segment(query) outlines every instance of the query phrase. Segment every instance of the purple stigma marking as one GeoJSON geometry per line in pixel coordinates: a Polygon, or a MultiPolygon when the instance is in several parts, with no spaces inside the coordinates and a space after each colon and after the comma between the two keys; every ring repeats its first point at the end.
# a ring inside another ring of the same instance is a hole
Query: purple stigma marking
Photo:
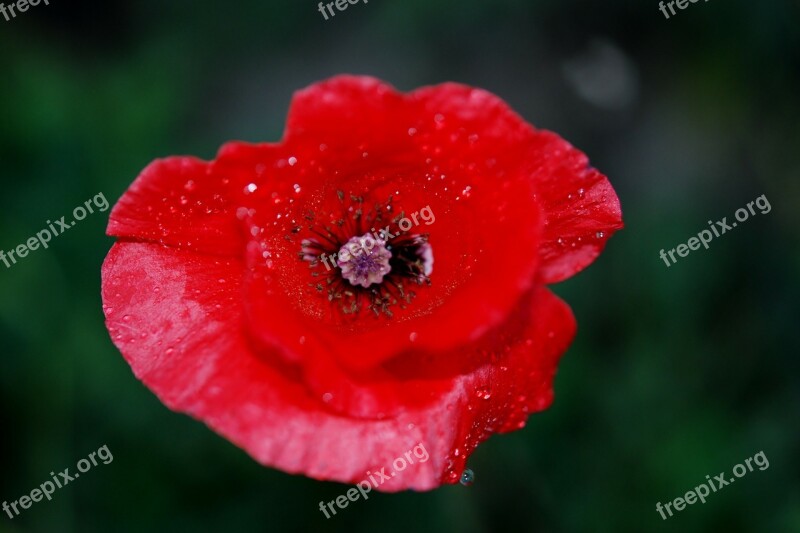
{"type": "Polygon", "coordinates": [[[370,233],[364,235],[351,238],[339,249],[338,264],[341,269],[342,276],[352,284],[366,288],[372,285],[381,283],[386,275],[391,271],[390,261],[393,254],[387,249],[385,240],[376,240],[370,233]]]}

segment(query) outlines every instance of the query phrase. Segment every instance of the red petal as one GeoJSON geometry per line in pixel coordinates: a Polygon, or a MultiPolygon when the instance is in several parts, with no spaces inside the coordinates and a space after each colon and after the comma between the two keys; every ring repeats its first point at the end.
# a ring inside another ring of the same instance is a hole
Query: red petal
{"type": "Polygon", "coordinates": [[[486,92],[454,84],[426,88],[404,96],[372,78],[337,77],[299,92],[293,100],[283,146],[230,144],[223,148],[216,166],[223,175],[253,176],[253,167],[267,168],[264,179],[253,179],[253,192],[245,201],[253,213],[251,222],[254,233],[250,294],[251,328],[263,340],[283,350],[290,361],[313,359],[316,346],[327,345],[345,367],[362,370],[374,367],[404,349],[447,349],[475,339],[505,318],[521,292],[529,288],[535,278],[538,239],[543,223],[534,195],[534,184],[524,164],[530,146],[537,138],[536,133],[498,98],[486,92]],[[335,218],[342,208],[336,195],[339,190],[378,202],[394,195],[397,209],[412,213],[429,204],[436,214],[436,223],[422,228],[431,235],[435,263],[432,288],[422,288],[406,313],[397,309],[391,321],[361,320],[357,331],[328,313],[330,304],[316,292],[307,264],[296,260],[303,233],[294,234],[310,211],[335,218]],[[269,262],[259,254],[270,254],[269,262]],[[308,322],[318,326],[309,331],[308,322]]]}
{"type": "Polygon", "coordinates": [[[587,157],[556,134],[539,130],[537,146],[531,152],[527,160],[528,167],[537,185],[538,199],[546,214],[543,242],[540,246],[540,263],[539,277],[542,283],[555,283],[568,278],[585,268],[598,256],[613,233],[623,227],[621,209],[616,193],[605,176],[589,166],[587,157]]]}
{"type": "Polygon", "coordinates": [[[242,256],[244,243],[235,215],[236,209],[231,192],[234,186],[229,179],[213,174],[209,164],[193,157],[172,157],[154,161],[140,175],[114,207],[110,216],[107,233],[113,236],[160,243],[171,246],[199,251],[205,254],[242,256]]]}
{"type": "MultiPolygon", "coordinates": [[[[469,374],[449,379],[449,392],[437,393],[429,406],[409,410],[385,421],[351,419],[330,413],[289,374],[270,366],[266,355],[256,353],[243,332],[243,316],[238,304],[240,264],[147,244],[123,243],[114,246],[103,267],[103,296],[108,325],[115,342],[139,378],[170,408],[193,415],[249,452],[259,462],[292,473],[303,473],[311,477],[355,483],[367,478],[366,471],[391,470],[391,463],[422,442],[430,458],[426,462],[413,464],[378,488],[383,491],[432,489],[443,482],[455,482],[470,451],[493,432],[509,431],[521,426],[529,413],[546,407],[552,399],[551,383],[556,361],[574,334],[574,321],[567,306],[542,288],[514,314],[519,318],[498,335],[514,345],[469,374]]],[[[467,360],[477,361],[478,352],[467,351],[467,360]]],[[[441,382],[445,378],[429,377],[425,380],[441,382]]],[[[431,372],[446,368],[432,365],[431,372]]]]}

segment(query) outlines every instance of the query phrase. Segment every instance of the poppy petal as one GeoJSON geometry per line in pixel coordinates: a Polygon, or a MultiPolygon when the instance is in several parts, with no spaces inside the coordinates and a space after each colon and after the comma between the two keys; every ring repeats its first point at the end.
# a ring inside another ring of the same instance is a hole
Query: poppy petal
{"type": "Polygon", "coordinates": [[[331,412],[291,376],[274,368],[255,349],[244,333],[243,316],[235,298],[240,286],[218,282],[217,276],[229,276],[240,266],[235,262],[178,252],[152,244],[120,243],[113,248],[103,268],[105,314],[115,342],[138,377],[169,407],[200,419],[252,455],[259,462],[292,473],[303,473],[314,478],[356,483],[367,478],[366,472],[386,467],[421,443],[430,457],[374,488],[386,492],[406,489],[427,490],[444,483],[456,482],[470,452],[493,433],[521,428],[528,414],[547,407],[552,399],[552,381],[557,360],[574,335],[574,321],[568,307],[545,289],[535,290],[519,310],[529,325],[524,329],[510,328],[521,341],[470,373],[449,378],[449,386],[427,406],[407,410],[390,419],[376,421],[343,417],[331,412]],[[217,290],[197,293],[194,287],[208,287],[216,283],[222,286],[217,290]],[[116,283],[121,277],[133,283],[116,283]]]}
{"type": "Polygon", "coordinates": [[[244,243],[235,215],[236,206],[232,201],[230,181],[213,173],[210,164],[193,157],[171,157],[154,161],[142,172],[114,207],[110,215],[107,233],[112,236],[152,242],[214,255],[241,256],[244,243]]]}

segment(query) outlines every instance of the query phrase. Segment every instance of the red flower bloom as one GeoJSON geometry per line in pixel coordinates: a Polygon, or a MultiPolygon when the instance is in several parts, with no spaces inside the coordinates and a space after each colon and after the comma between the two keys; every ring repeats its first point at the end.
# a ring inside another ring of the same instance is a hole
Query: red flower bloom
{"type": "Polygon", "coordinates": [[[107,233],[118,238],[103,266],[102,290],[108,330],[134,372],[167,406],[200,419],[266,465],[319,479],[358,482],[368,470],[384,467],[421,441],[431,460],[411,466],[381,486],[380,490],[427,489],[458,480],[469,454],[490,435],[522,428],[529,414],[549,407],[557,361],[572,340],[576,325],[569,307],[543,286],[572,276],[594,260],[611,234],[622,226],[618,200],[606,177],[588,166],[587,158],[557,135],[532,128],[495,95],[451,83],[403,94],[371,77],[338,77],[297,92],[293,100],[283,141],[277,144],[227,143],[211,163],[184,156],[158,160],[148,166],[112,210],[107,233]]]}

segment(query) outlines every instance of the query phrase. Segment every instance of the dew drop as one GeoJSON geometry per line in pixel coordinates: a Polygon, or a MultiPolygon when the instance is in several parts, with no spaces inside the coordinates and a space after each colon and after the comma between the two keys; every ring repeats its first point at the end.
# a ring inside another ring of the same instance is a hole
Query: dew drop
{"type": "Polygon", "coordinates": [[[459,483],[464,486],[470,486],[474,483],[475,477],[474,472],[470,469],[465,469],[461,475],[459,483]]]}
{"type": "Polygon", "coordinates": [[[601,239],[605,236],[604,232],[601,231],[596,233],[596,238],[601,239]]]}
{"type": "Polygon", "coordinates": [[[491,397],[491,392],[489,389],[485,388],[481,388],[476,391],[478,397],[484,400],[489,400],[491,397]]]}
{"type": "Polygon", "coordinates": [[[190,192],[194,190],[196,187],[195,182],[192,180],[188,180],[184,186],[185,190],[190,192]]]}
{"type": "Polygon", "coordinates": [[[577,192],[580,199],[584,199],[585,195],[585,191],[583,188],[579,188],[577,192]]]}
{"type": "Polygon", "coordinates": [[[412,332],[409,336],[409,339],[411,342],[415,342],[416,341],[418,337],[418,333],[416,332],[412,332]]]}
{"type": "Polygon", "coordinates": [[[257,189],[257,185],[253,183],[249,183],[245,188],[243,193],[248,194],[255,192],[257,189]]]}
{"type": "Polygon", "coordinates": [[[290,166],[294,166],[297,162],[297,158],[293,156],[288,159],[288,162],[290,166]]]}

